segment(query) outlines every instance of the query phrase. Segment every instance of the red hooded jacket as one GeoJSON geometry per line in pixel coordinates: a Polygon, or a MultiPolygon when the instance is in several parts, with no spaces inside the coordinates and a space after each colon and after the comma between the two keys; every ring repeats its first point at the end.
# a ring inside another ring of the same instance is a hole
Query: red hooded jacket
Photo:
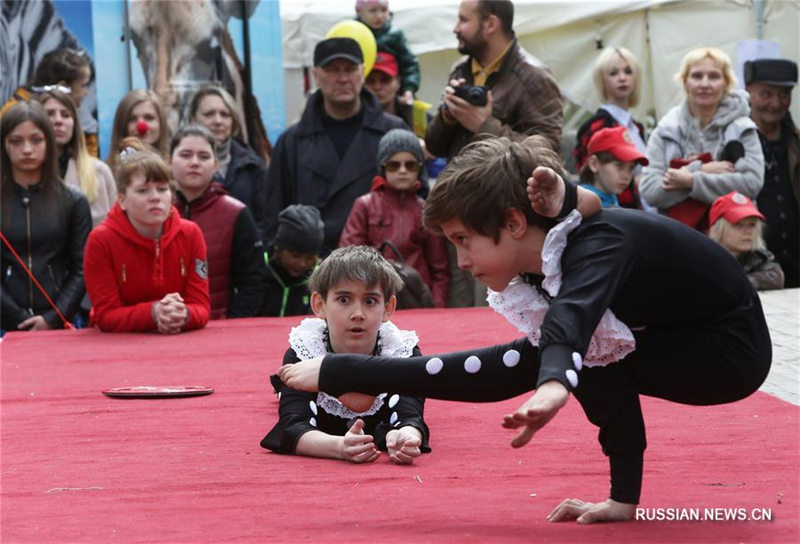
{"type": "MultiPolygon", "coordinates": [[[[385,241],[390,241],[399,249],[405,263],[417,270],[423,281],[430,287],[436,307],[446,307],[450,279],[446,243],[443,237],[425,230],[422,224],[422,209],[425,201],[415,194],[419,186],[406,191],[399,191],[390,186],[382,176],[376,176],[373,181],[371,192],[356,199],[353,205],[340,238],[340,247],[355,245],[367,245],[377,248],[385,241]]],[[[384,256],[391,260],[397,260],[391,249],[386,249],[384,256]]]]}
{"type": "Polygon", "coordinates": [[[84,254],[84,277],[92,308],[91,322],[106,332],[127,332],[156,330],[157,326],[153,319],[151,307],[165,295],[172,292],[180,293],[188,309],[189,319],[183,330],[201,328],[209,321],[210,303],[205,241],[200,228],[193,222],[181,219],[174,206],[164,225],[162,236],[157,240],[145,237],[138,233],[119,204],[115,204],[105,220],[90,233],[84,254]]]}

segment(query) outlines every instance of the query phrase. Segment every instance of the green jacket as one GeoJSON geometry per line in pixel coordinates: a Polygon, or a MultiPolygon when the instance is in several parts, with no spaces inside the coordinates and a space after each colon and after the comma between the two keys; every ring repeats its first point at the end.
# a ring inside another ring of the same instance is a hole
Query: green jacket
{"type": "MultiPolygon", "coordinates": [[[[406,39],[402,30],[392,26],[391,19],[386,22],[382,28],[376,30],[368,26],[375,36],[378,50],[390,53],[396,57],[399,69],[399,74],[401,78],[401,93],[410,90],[414,93],[418,91],[420,83],[420,68],[416,57],[410,50],[406,39]]],[[[361,19],[357,17],[356,20],[363,23],[361,19]]]]}

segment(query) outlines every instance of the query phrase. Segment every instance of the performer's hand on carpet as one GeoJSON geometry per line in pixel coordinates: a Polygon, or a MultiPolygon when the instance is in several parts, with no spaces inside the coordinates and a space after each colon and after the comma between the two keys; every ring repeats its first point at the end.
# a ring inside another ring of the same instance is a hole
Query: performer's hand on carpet
{"type": "Polygon", "coordinates": [[[402,427],[399,429],[394,429],[388,432],[386,438],[387,449],[391,460],[397,464],[412,464],[414,459],[420,455],[421,438],[420,433],[416,428],[410,427],[402,427]]]}
{"type": "Polygon", "coordinates": [[[504,416],[502,426],[511,429],[523,427],[522,431],[512,440],[511,445],[517,448],[527,444],[536,432],[549,422],[566,403],[569,395],[568,390],[559,381],[551,380],[540,385],[532,397],[515,412],[504,416]]]}
{"type": "Polygon", "coordinates": [[[341,449],[342,458],[353,463],[360,463],[373,462],[380,457],[380,452],[375,446],[373,436],[364,434],[364,421],[358,418],[342,438],[341,449]]]}
{"type": "Polygon", "coordinates": [[[617,521],[626,521],[634,518],[637,504],[633,504],[617,502],[609,498],[601,503],[590,503],[575,499],[566,499],[551,512],[546,519],[550,522],[570,521],[575,520],[579,523],[587,523],[617,521]]]}
{"type": "Polygon", "coordinates": [[[533,171],[532,175],[527,181],[527,193],[530,201],[535,212],[544,217],[556,217],[560,211],[564,203],[565,193],[564,180],[552,169],[547,167],[539,166],[533,171]]]}
{"type": "Polygon", "coordinates": [[[284,365],[279,369],[277,374],[283,383],[293,389],[310,392],[317,392],[319,383],[319,375],[323,357],[318,357],[312,359],[284,365]]]}

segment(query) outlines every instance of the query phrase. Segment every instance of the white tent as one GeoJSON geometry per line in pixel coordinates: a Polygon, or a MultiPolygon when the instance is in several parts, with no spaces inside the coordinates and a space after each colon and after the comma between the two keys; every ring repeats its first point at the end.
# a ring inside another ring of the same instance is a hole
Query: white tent
{"type": "MultiPolygon", "coordinates": [[[[514,27],[520,42],[527,50],[551,68],[563,93],[573,103],[566,110],[566,125],[572,128],[599,104],[591,79],[591,66],[598,52],[597,44],[628,47],[641,61],[644,76],[642,101],[634,111],[636,119],[656,121],[683,97],[683,92],[672,78],[684,54],[695,47],[714,46],[724,50],[739,66],[753,54],[746,52],[743,40],[764,40],[756,45],[779,52],[782,57],[800,61],[800,0],[708,0],[592,1],[552,1],[528,0],[515,2],[514,27]]],[[[459,0],[389,0],[395,24],[403,30],[421,65],[422,82],[418,97],[434,104],[438,102],[451,66],[459,58],[452,29],[456,21],[459,0]]],[[[355,0],[315,1],[281,0],[281,11],[286,92],[287,120],[296,119],[302,107],[302,68],[312,66],[313,47],[336,22],[354,17],[355,0]]],[[[800,112],[800,91],[795,87],[792,111],[796,121],[800,112]]]]}

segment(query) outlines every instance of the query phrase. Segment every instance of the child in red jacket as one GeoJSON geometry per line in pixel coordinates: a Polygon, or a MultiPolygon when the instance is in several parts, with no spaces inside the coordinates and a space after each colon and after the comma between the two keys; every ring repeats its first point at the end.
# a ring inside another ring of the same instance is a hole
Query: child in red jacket
{"type": "MultiPolygon", "coordinates": [[[[422,225],[422,210],[425,202],[415,194],[421,184],[418,176],[425,159],[418,139],[410,130],[394,129],[385,134],[380,141],[378,151],[378,166],[382,174],[374,178],[371,192],[357,199],[354,203],[343,230],[339,246],[366,245],[379,248],[383,242],[390,240],[399,251],[405,263],[417,270],[425,284],[430,288],[436,307],[446,307],[450,277],[445,238],[425,230],[422,225]]],[[[390,249],[386,249],[383,257],[393,260],[397,258],[390,249]]]]}
{"type": "Polygon", "coordinates": [[[104,221],[91,232],[84,252],[84,271],[86,287],[92,304],[91,322],[102,330],[112,332],[157,331],[166,335],[206,326],[210,312],[210,303],[205,242],[200,228],[193,222],[181,219],[172,202],[171,171],[159,156],[148,150],[134,137],[123,141],[123,150],[116,162],[115,177],[119,194],[118,200],[104,221]]]}

